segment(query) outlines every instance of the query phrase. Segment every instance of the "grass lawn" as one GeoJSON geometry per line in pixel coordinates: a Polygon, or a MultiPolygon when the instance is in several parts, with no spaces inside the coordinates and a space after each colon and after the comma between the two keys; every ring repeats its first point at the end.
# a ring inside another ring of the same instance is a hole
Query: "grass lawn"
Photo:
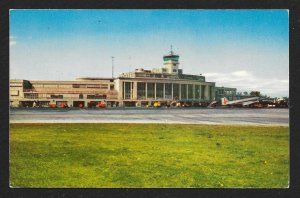
{"type": "Polygon", "coordinates": [[[135,187],[197,187],[204,188],[237,187],[280,188],[288,187],[289,173],[289,128],[276,126],[229,126],[207,125],[177,125],[155,124],[10,124],[10,182],[12,187],[65,187],[78,188],[82,187],[99,188],[104,187],[112,188],[135,187]]]}

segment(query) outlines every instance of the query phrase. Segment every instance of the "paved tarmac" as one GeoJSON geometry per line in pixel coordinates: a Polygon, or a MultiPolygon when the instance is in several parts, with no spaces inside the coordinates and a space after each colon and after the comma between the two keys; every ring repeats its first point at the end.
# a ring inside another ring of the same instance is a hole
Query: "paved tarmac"
{"type": "Polygon", "coordinates": [[[224,124],[259,125],[274,125],[289,126],[289,109],[259,109],[237,108],[212,109],[204,108],[164,108],[154,109],[132,108],[94,109],[59,109],[61,108],[53,109],[45,108],[41,109],[37,108],[27,108],[23,109],[10,109],[10,122],[13,123],[165,123],[172,124],[170,123],[191,124],[224,124]]]}

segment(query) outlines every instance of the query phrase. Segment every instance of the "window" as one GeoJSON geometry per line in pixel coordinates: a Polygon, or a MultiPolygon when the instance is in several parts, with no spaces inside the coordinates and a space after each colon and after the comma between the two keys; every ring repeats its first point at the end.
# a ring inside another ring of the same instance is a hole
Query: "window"
{"type": "Polygon", "coordinates": [[[177,72],[177,70],[175,69],[173,69],[173,72],[177,72]]]}
{"type": "Polygon", "coordinates": [[[101,89],[108,89],[108,84],[73,84],[73,86],[72,84],[73,88],[86,88],[101,89]]]}
{"type": "Polygon", "coordinates": [[[172,99],[172,84],[170,83],[166,83],[165,86],[165,98],[168,99],[172,99]]]}
{"type": "Polygon", "coordinates": [[[95,95],[87,95],[87,99],[95,99],[95,95]]]}
{"type": "Polygon", "coordinates": [[[87,85],[87,88],[100,88],[100,85],[98,84],[91,84],[87,85]]]}
{"type": "Polygon", "coordinates": [[[51,97],[50,95],[51,99],[63,99],[63,95],[51,95],[51,97]]]}
{"type": "Polygon", "coordinates": [[[71,88],[71,85],[66,84],[63,84],[59,85],[59,88],[71,88]]]}
{"type": "Polygon", "coordinates": [[[106,99],[107,98],[106,95],[87,95],[87,99],[106,99]]]}
{"type": "Polygon", "coordinates": [[[87,88],[102,89],[108,89],[108,84],[89,84],[91,85],[87,85],[87,88]]]}
{"type": "Polygon", "coordinates": [[[86,88],[86,85],[84,84],[73,84],[73,88],[86,88]]]}
{"type": "Polygon", "coordinates": [[[154,98],[155,97],[154,94],[155,90],[154,83],[147,83],[147,98],[154,98]]]}
{"type": "Polygon", "coordinates": [[[124,92],[122,93],[124,93],[123,98],[126,99],[130,99],[131,98],[132,84],[134,83],[128,82],[124,82],[123,87],[124,92]]]}
{"type": "Polygon", "coordinates": [[[163,83],[156,83],[156,96],[158,99],[162,99],[163,97],[163,92],[164,90],[163,85],[164,87],[163,83]]]}
{"type": "Polygon", "coordinates": [[[31,99],[37,99],[38,98],[38,94],[36,93],[24,93],[24,98],[31,99]]]}
{"type": "Polygon", "coordinates": [[[83,99],[83,94],[79,94],[79,99],[83,99]]]}
{"type": "Polygon", "coordinates": [[[205,99],[206,86],[205,85],[201,85],[201,99],[205,99]]]}
{"type": "Polygon", "coordinates": [[[173,99],[178,100],[179,98],[180,92],[179,94],[180,87],[179,86],[181,85],[177,84],[173,84],[173,99]]]}
{"type": "Polygon", "coordinates": [[[187,84],[181,84],[181,99],[187,99],[187,84]]]}
{"type": "Polygon", "coordinates": [[[146,95],[145,97],[146,91],[146,83],[141,82],[137,82],[137,98],[140,99],[145,99],[146,95]]]}
{"type": "Polygon", "coordinates": [[[108,89],[108,84],[101,84],[99,88],[102,89],[108,89]]]}
{"type": "Polygon", "coordinates": [[[188,86],[188,99],[193,99],[194,97],[194,91],[193,86],[194,85],[190,84],[188,86]]]}
{"type": "Polygon", "coordinates": [[[110,85],[110,90],[114,90],[114,85],[110,85]]]}
{"type": "Polygon", "coordinates": [[[195,99],[199,99],[200,97],[200,85],[195,85],[195,99]]]}
{"type": "Polygon", "coordinates": [[[10,87],[22,87],[24,86],[20,83],[10,83],[10,87]]]}
{"type": "Polygon", "coordinates": [[[48,106],[50,101],[40,101],[38,102],[39,106],[48,106]]]}

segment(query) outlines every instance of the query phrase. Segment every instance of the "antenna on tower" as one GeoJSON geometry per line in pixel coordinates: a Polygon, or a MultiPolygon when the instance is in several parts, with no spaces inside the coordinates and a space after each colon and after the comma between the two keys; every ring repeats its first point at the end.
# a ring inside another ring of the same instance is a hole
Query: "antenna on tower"
{"type": "Polygon", "coordinates": [[[112,58],[112,78],[114,78],[114,56],[110,57],[112,58]]]}
{"type": "Polygon", "coordinates": [[[170,50],[171,48],[170,53],[173,54],[173,47],[171,43],[170,50]]]}

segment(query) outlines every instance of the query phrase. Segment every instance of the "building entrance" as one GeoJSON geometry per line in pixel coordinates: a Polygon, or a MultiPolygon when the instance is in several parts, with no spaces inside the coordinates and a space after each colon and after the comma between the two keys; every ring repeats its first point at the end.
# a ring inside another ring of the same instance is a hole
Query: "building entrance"
{"type": "Polygon", "coordinates": [[[73,101],[73,107],[80,107],[81,108],[85,106],[85,102],[83,101],[73,101]]]}
{"type": "Polygon", "coordinates": [[[100,101],[91,101],[87,104],[89,108],[93,108],[98,107],[96,106],[102,102],[100,101]]]}
{"type": "Polygon", "coordinates": [[[34,101],[21,101],[20,104],[21,107],[33,107],[33,105],[34,101]]]}

